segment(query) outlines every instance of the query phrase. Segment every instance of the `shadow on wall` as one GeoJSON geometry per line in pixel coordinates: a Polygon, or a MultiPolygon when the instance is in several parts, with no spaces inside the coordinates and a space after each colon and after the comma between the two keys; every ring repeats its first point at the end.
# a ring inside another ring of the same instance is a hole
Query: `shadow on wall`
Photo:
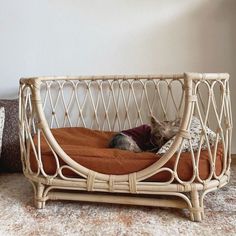
{"type": "Polygon", "coordinates": [[[174,6],[175,12],[163,12],[163,19],[161,24],[156,24],[156,22],[139,29],[131,38],[124,38],[123,43],[124,53],[115,53],[128,61],[123,64],[130,68],[130,63],[133,67],[133,71],[139,70],[141,74],[154,73],[171,73],[188,71],[199,72],[228,72],[232,75],[236,74],[234,60],[236,53],[231,49],[235,47],[235,30],[233,26],[234,21],[233,17],[236,18],[236,1],[231,0],[227,1],[217,0],[213,5],[210,1],[206,2],[200,1],[189,4],[184,3],[181,9],[181,3],[179,7],[174,6]],[[130,58],[123,55],[128,51],[136,52],[139,59],[135,60],[133,65],[129,60],[130,58]],[[235,14],[231,13],[235,10],[235,14]]]}

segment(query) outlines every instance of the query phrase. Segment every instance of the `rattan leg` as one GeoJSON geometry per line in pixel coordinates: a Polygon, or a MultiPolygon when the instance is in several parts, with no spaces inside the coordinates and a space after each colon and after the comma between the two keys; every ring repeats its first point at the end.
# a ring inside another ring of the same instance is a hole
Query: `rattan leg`
{"type": "Polygon", "coordinates": [[[36,186],[35,191],[36,189],[35,194],[35,204],[36,208],[41,209],[43,209],[45,206],[45,200],[43,195],[45,187],[43,184],[39,183],[37,183],[36,186]]]}
{"type": "Polygon", "coordinates": [[[198,222],[202,221],[204,213],[203,212],[203,206],[201,206],[200,198],[199,196],[199,192],[195,189],[193,190],[192,190],[190,194],[191,195],[191,199],[192,207],[188,210],[190,210],[190,217],[192,221],[196,221],[198,222]]]}

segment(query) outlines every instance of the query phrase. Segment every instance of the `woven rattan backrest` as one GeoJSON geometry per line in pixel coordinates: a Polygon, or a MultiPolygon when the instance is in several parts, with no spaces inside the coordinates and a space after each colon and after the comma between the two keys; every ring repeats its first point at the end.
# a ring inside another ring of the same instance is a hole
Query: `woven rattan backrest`
{"type": "Polygon", "coordinates": [[[91,78],[74,80],[48,80],[42,81],[41,88],[41,97],[46,118],[50,127],[74,127],[79,126],[102,130],[113,130],[115,131],[134,127],[144,123],[150,123],[150,114],[161,120],[171,120],[182,115],[184,102],[183,101],[184,96],[183,81],[175,78],[169,78],[165,80],[164,78],[155,78],[157,79],[148,78],[136,79],[139,77],[131,77],[127,79],[112,77],[104,79],[99,77],[95,79],[91,78]]]}

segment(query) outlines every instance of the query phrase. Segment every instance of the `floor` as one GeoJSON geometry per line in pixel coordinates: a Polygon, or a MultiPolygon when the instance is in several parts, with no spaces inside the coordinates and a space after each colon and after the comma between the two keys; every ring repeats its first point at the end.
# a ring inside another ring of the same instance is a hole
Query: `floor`
{"type": "Polygon", "coordinates": [[[58,235],[67,235],[71,236],[76,235],[87,235],[91,236],[96,235],[161,235],[163,236],[168,235],[215,235],[236,235],[236,162],[232,167],[232,174],[230,184],[219,190],[208,194],[205,203],[205,212],[206,218],[200,223],[191,222],[187,216],[187,211],[176,209],[128,206],[105,204],[98,204],[75,202],[50,201],[46,203],[46,208],[42,210],[34,209],[32,195],[33,194],[31,185],[22,174],[0,174],[0,235],[7,236],[13,235],[15,236],[58,235]]]}

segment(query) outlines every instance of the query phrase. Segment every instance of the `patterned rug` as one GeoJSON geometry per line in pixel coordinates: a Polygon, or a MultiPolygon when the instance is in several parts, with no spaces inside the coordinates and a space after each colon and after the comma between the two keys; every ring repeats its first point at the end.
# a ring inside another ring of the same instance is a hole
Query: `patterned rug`
{"type": "Polygon", "coordinates": [[[107,204],[101,204],[61,201],[47,201],[45,209],[40,210],[34,209],[32,195],[33,197],[32,187],[22,174],[0,174],[0,235],[7,236],[13,235],[16,236],[22,236],[51,235],[55,236],[64,235],[87,235],[91,236],[96,235],[163,235],[203,235],[236,235],[236,165],[233,166],[230,184],[219,190],[208,194],[205,200],[205,219],[200,223],[191,222],[187,217],[187,211],[176,209],[128,206],[107,204]]]}

